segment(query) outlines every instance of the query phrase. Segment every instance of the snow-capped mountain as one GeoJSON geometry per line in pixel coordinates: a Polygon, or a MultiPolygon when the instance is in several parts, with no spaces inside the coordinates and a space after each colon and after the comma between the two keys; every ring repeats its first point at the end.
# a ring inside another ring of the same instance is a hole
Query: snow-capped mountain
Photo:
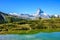
{"type": "Polygon", "coordinates": [[[40,17],[43,18],[49,18],[49,15],[47,14],[39,8],[36,13],[31,15],[29,14],[24,14],[12,13],[9,14],[13,15],[21,17],[19,18],[28,19],[35,19],[40,17]]]}
{"type": "Polygon", "coordinates": [[[35,17],[47,18],[49,18],[49,15],[44,12],[40,9],[38,9],[36,13],[35,15],[34,13],[35,17]]]}
{"type": "Polygon", "coordinates": [[[39,16],[42,18],[49,18],[50,16],[48,14],[44,13],[39,16]]]}
{"type": "Polygon", "coordinates": [[[35,12],[34,16],[39,17],[41,14],[42,13],[44,12],[40,9],[38,9],[36,13],[35,12]]]}

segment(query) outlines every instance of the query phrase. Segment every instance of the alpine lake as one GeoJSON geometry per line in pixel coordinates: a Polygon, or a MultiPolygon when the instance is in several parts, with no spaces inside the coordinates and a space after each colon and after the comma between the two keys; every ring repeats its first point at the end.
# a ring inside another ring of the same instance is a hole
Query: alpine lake
{"type": "Polygon", "coordinates": [[[60,40],[60,32],[53,32],[49,33],[43,32],[39,32],[41,33],[32,34],[26,35],[28,34],[24,35],[26,34],[23,35],[17,34],[12,34],[0,35],[0,40],[60,40]]]}

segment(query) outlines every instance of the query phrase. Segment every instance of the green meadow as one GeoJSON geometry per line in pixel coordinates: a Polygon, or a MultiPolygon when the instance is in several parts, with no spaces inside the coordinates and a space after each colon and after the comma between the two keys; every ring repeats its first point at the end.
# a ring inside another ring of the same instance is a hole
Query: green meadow
{"type": "Polygon", "coordinates": [[[32,20],[20,19],[16,17],[12,17],[6,16],[6,20],[4,21],[0,21],[0,34],[33,34],[41,32],[60,32],[60,18],[48,18],[50,19],[44,18],[46,19],[42,18],[44,19],[40,18],[37,20],[32,20]]]}

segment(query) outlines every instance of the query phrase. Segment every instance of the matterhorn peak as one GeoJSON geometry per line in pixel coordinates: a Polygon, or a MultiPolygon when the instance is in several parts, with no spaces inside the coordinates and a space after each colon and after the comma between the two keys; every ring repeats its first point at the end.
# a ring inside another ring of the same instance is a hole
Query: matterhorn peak
{"type": "Polygon", "coordinates": [[[49,15],[47,14],[39,8],[35,14],[34,15],[34,16],[40,18],[38,17],[45,18],[49,18],[49,15]]]}
{"type": "Polygon", "coordinates": [[[37,17],[38,15],[39,17],[41,13],[44,13],[39,7],[36,13],[36,14],[33,15],[37,17]]]}
{"type": "Polygon", "coordinates": [[[38,9],[36,14],[39,15],[44,12],[39,8],[40,9],[38,9]]]}

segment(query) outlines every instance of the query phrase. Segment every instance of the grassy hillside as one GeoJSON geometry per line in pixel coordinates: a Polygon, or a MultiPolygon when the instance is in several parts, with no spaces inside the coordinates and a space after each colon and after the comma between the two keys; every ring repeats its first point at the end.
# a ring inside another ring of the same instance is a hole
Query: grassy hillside
{"type": "Polygon", "coordinates": [[[0,25],[0,34],[32,34],[40,32],[49,32],[56,31],[60,31],[60,18],[55,18],[45,19],[33,20],[29,20],[21,19],[17,17],[13,16],[5,16],[6,18],[5,22],[1,24],[0,25]]]}
{"type": "Polygon", "coordinates": [[[6,20],[0,20],[0,34],[32,34],[40,32],[50,32],[59,31],[60,33],[60,18],[53,18],[55,17],[48,19],[43,19],[45,18],[41,19],[41,18],[37,20],[30,20],[22,19],[17,16],[14,16],[10,15],[0,12],[0,13],[4,15],[5,19],[6,20]]]}

